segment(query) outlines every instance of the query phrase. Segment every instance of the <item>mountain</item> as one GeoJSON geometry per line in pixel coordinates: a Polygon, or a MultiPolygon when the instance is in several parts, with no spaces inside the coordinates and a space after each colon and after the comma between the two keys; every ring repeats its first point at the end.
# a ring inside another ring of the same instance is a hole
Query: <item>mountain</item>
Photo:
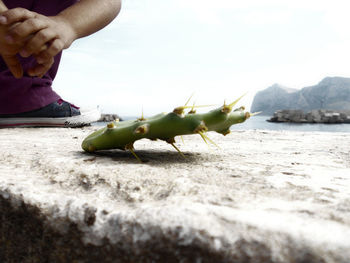
{"type": "Polygon", "coordinates": [[[251,108],[252,112],[262,111],[262,115],[272,115],[275,111],[285,109],[300,109],[306,111],[310,111],[316,109],[341,110],[350,110],[350,78],[336,77],[326,77],[316,85],[304,88],[300,90],[292,89],[276,84],[264,90],[260,91],[255,95],[251,108]]]}

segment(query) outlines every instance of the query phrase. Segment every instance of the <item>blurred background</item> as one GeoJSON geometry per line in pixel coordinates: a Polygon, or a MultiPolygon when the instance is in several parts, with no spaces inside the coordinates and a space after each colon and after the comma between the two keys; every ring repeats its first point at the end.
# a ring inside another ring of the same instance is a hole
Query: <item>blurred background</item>
{"type": "Polygon", "coordinates": [[[124,0],[120,14],[108,27],[93,35],[76,41],[71,48],[64,52],[62,63],[53,88],[66,100],[80,106],[99,106],[103,113],[116,113],[122,116],[139,116],[143,110],[146,116],[165,111],[169,111],[185,102],[194,93],[193,101],[197,104],[221,104],[225,101],[230,102],[247,92],[240,105],[244,105],[249,109],[256,92],[277,83],[296,89],[316,84],[326,76],[349,76],[350,59],[349,1],[256,0],[235,1],[229,0],[124,0]]]}

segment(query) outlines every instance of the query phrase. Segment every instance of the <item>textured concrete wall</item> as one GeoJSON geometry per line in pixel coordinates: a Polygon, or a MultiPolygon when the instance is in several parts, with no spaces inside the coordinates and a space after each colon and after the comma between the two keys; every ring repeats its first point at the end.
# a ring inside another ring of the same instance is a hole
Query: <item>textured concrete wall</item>
{"type": "Polygon", "coordinates": [[[80,148],[81,141],[93,128],[79,129],[0,129],[0,262],[341,262],[350,262],[350,173],[349,134],[335,133],[272,132],[264,131],[237,131],[225,137],[210,133],[210,137],[219,145],[221,149],[210,149],[196,136],[185,136],[185,144],[180,142],[178,146],[184,152],[185,160],[165,143],[143,140],[135,144],[136,152],[145,163],[140,163],[129,153],[117,150],[91,154],[83,153],[80,148]]]}

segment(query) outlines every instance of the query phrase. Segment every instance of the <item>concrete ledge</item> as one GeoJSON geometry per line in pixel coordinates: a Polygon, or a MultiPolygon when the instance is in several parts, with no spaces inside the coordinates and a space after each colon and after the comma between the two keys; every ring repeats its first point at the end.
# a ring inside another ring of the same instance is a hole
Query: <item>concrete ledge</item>
{"type": "Polygon", "coordinates": [[[238,131],[225,137],[210,132],[210,136],[222,149],[209,149],[197,136],[185,136],[185,144],[178,143],[187,158],[183,158],[162,142],[140,141],[135,144],[136,152],[146,163],[139,164],[130,153],[118,151],[107,151],[92,155],[81,152],[80,145],[83,138],[95,128],[75,129],[4,129],[0,130],[0,213],[0,262],[350,262],[350,157],[349,153],[350,135],[343,133],[319,133],[252,131],[238,131]]]}

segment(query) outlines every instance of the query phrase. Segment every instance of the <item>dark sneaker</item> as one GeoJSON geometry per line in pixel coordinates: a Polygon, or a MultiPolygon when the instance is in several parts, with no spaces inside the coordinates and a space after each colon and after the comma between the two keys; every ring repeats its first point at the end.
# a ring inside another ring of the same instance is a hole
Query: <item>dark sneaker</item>
{"type": "Polygon", "coordinates": [[[0,128],[11,127],[79,127],[88,125],[99,120],[101,115],[98,109],[81,109],[74,105],[60,99],[57,101],[37,110],[16,114],[12,114],[0,115],[0,128]]]}

